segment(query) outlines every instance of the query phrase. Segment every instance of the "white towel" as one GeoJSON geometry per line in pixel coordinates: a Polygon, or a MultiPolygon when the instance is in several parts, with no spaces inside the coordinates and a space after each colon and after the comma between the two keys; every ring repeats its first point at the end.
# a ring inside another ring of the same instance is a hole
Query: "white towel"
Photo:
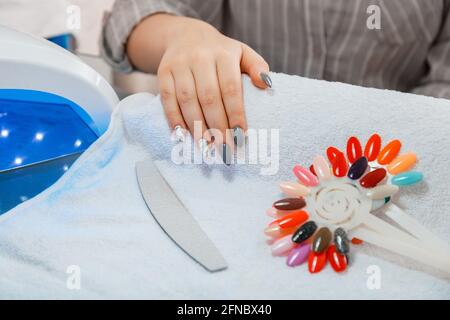
{"type": "Polygon", "coordinates": [[[286,267],[285,258],[272,257],[262,230],[271,220],[264,213],[280,195],[277,181],[293,179],[291,169],[294,164],[309,165],[316,154],[323,154],[330,144],[343,149],[349,135],[357,135],[363,142],[374,132],[379,132],[385,142],[394,138],[402,139],[405,151],[415,151],[420,159],[417,169],[425,173],[425,182],[417,186],[403,189],[394,201],[446,241],[450,241],[450,194],[448,190],[448,163],[450,156],[450,101],[388,91],[364,88],[338,83],[331,83],[272,73],[273,90],[256,90],[244,76],[245,101],[249,127],[280,129],[280,170],[273,176],[260,176],[261,165],[212,166],[176,165],[170,161],[171,142],[159,98],[146,94],[134,95],[123,100],[115,112],[108,132],[86,152],[55,185],[43,193],[0,217],[0,298],[256,298],[272,299],[329,298],[442,298],[450,298],[449,281],[432,269],[366,244],[352,247],[352,266],[343,274],[336,274],[329,266],[319,274],[311,275],[305,265],[294,268],[286,267]],[[182,201],[229,262],[227,271],[211,274],[194,262],[173,243],[160,228],[148,211],[139,191],[134,170],[135,163],[152,155],[165,177],[182,201]],[[70,266],[80,269],[80,289],[66,284],[74,274],[70,266]],[[373,267],[380,272],[380,287],[370,286],[373,267]]]}

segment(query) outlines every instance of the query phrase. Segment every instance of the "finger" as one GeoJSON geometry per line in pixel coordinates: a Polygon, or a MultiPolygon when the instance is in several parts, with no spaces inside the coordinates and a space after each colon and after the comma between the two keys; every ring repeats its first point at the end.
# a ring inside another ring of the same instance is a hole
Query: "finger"
{"type": "Polygon", "coordinates": [[[180,108],[177,101],[175,89],[175,85],[174,80],[171,73],[169,69],[161,68],[158,72],[158,81],[160,97],[169,126],[173,130],[178,126],[180,126],[187,130],[186,122],[185,124],[180,108]]]}
{"type": "Polygon", "coordinates": [[[201,63],[193,63],[192,70],[194,76],[198,99],[200,103],[208,128],[217,130],[220,132],[220,136],[215,136],[215,143],[218,144],[230,143],[232,141],[228,131],[229,125],[227,115],[222,100],[221,94],[217,77],[217,73],[215,61],[212,59],[203,59],[201,63]]]}
{"type": "Polygon", "coordinates": [[[199,141],[203,136],[207,129],[206,124],[197,96],[194,78],[190,69],[184,66],[172,68],[172,73],[174,80],[177,100],[184,120],[195,141],[199,141]]]}
{"type": "Polygon", "coordinates": [[[247,126],[243,101],[241,77],[241,71],[239,67],[239,57],[231,54],[223,54],[218,57],[217,66],[217,71],[222,100],[225,108],[230,128],[233,130],[234,142],[240,146],[243,142],[243,133],[247,130],[247,126]]]}
{"type": "Polygon", "coordinates": [[[240,60],[241,71],[249,75],[251,79],[253,84],[258,87],[264,89],[272,86],[272,82],[269,75],[269,66],[265,60],[257,53],[246,44],[241,44],[242,49],[241,62],[240,60]]]}

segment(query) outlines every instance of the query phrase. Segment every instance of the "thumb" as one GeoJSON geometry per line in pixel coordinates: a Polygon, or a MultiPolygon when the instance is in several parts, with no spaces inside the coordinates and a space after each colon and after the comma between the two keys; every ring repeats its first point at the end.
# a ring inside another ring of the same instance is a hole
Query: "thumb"
{"type": "Polygon", "coordinates": [[[240,66],[241,68],[241,72],[249,75],[251,79],[253,84],[257,87],[264,89],[272,86],[272,82],[269,75],[269,66],[267,62],[257,53],[247,45],[242,43],[242,53],[240,66]]]}

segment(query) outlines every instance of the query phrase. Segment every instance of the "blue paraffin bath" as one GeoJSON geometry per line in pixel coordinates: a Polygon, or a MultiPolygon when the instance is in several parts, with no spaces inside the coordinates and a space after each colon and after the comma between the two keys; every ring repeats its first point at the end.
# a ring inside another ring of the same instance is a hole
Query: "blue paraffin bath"
{"type": "Polygon", "coordinates": [[[5,212],[20,203],[36,195],[51,185],[65,172],[81,153],[89,147],[99,136],[97,129],[93,126],[92,121],[82,109],[68,100],[55,95],[41,92],[24,90],[0,90],[0,214],[5,212]]]}

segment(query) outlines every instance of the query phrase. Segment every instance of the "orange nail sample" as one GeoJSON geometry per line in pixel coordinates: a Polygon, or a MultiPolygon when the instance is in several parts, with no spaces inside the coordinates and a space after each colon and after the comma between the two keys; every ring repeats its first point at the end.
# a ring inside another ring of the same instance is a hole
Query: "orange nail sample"
{"type": "Polygon", "coordinates": [[[274,221],[273,224],[278,225],[281,229],[287,228],[291,228],[296,227],[305,222],[309,217],[308,213],[305,211],[301,210],[301,211],[294,212],[290,214],[288,214],[281,218],[274,221]]]}
{"type": "Polygon", "coordinates": [[[373,134],[369,139],[365,147],[364,154],[364,156],[369,160],[367,161],[372,161],[376,160],[380,152],[381,148],[381,137],[377,134],[373,134]]]}
{"type": "Polygon", "coordinates": [[[386,165],[390,163],[397,156],[400,151],[401,147],[401,142],[398,140],[394,140],[390,142],[381,150],[381,151],[377,159],[378,163],[382,165],[386,165]]]}
{"type": "Polygon", "coordinates": [[[410,170],[415,165],[417,161],[417,157],[415,153],[409,152],[411,153],[406,153],[401,155],[396,158],[389,164],[387,168],[389,173],[394,175],[410,170]]]}
{"type": "Polygon", "coordinates": [[[296,227],[290,228],[282,228],[278,225],[273,222],[264,230],[265,235],[272,238],[278,238],[284,236],[293,234],[296,230],[297,229],[296,227]]]}
{"type": "Polygon", "coordinates": [[[332,167],[333,173],[336,177],[342,177],[346,176],[348,168],[348,164],[346,159],[343,153],[339,152],[341,153],[336,154],[335,158],[334,159],[331,163],[332,163],[332,167]]]}
{"type": "Polygon", "coordinates": [[[348,139],[346,151],[347,151],[347,157],[350,163],[354,162],[358,159],[362,157],[362,147],[360,141],[355,137],[353,136],[348,139]]]}

